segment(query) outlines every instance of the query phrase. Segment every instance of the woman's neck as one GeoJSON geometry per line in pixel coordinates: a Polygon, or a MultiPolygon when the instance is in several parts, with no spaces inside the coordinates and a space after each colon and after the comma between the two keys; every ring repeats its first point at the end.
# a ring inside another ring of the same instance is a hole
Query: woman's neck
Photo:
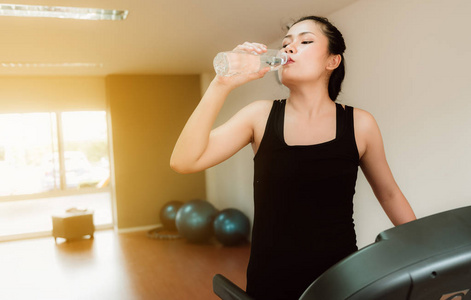
{"type": "Polygon", "coordinates": [[[333,105],[333,101],[330,99],[328,91],[325,85],[320,86],[310,85],[303,85],[305,86],[291,87],[290,90],[290,95],[287,104],[293,109],[297,112],[310,116],[315,115],[321,113],[325,109],[330,107],[333,105]]]}

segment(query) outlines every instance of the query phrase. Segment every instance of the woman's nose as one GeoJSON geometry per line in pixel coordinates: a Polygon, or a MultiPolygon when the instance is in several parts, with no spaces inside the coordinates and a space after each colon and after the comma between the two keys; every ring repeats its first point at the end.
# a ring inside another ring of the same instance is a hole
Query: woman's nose
{"type": "Polygon", "coordinates": [[[284,50],[286,54],[287,53],[292,54],[296,52],[296,49],[293,44],[290,44],[286,46],[284,50]]]}

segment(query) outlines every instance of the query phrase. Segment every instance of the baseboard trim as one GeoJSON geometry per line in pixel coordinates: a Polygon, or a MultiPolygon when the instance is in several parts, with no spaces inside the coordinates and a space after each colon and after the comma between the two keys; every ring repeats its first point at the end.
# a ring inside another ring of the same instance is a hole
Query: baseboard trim
{"type": "MultiPolygon", "coordinates": [[[[39,232],[34,232],[18,234],[0,236],[0,242],[5,242],[23,240],[41,238],[45,238],[52,237],[52,231],[41,231],[39,232]]],[[[95,231],[106,230],[113,229],[113,225],[111,224],[103,224],[101,225],[95,225],[95,231]]]]}
{"type": "Polygon", "coordinates": [[[32,239],[39,238],[43,238],[52,236],[52,231],[44,231],[40,232],[29,233],[19,234],[14,234],[10,235],[0,236],[0,242],[5,242],[21,240],[32,239]]]}
{"type": "Polygon", "coordinates": [[[155,225],[151,225],[138,227],[122,228],[117,230],[117,231],[119,234],[124,233],[129,233],[143,231],[148,231],[155,228],[163,226],[160,224],[153,224],[155,225]]]}

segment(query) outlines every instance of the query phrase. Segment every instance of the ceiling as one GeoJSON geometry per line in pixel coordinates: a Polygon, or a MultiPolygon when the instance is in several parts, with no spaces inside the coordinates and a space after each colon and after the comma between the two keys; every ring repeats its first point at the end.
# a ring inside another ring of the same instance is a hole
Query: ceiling
{"type": "Polygon", "coordinates": [[[92,21],[61,19],[15,17],[0,17],[0,76],[18,75],[83,76],[105,76],[109,74],[196,74],[212,70],[212,60],[217,52],[232,49],[238,44],[247,41],[253,41],[269,44],[279,39],[284,33],[285,26],[298,17],[312,14],[325,16],[358,0],[239,0],[235,1],[219,0],[78,0],[73,0],[8,0],[1,3],[55,6],[68,6],[126,10],[130,13],[125,21],[92,21]],[[4,67],[1,63],[28,63],[57,64],[72,63],[95,64],[87,66],[4,67]]]}

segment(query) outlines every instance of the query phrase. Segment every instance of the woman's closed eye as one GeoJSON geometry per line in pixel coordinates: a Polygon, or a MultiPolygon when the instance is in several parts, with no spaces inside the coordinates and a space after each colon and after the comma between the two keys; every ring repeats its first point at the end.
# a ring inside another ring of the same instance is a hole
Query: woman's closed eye
{"type": "MultiPolygon", "coordinates": [[[[301,44],[310,44],[314,42],[315,41],[302,41],[301,44]]],[[[289,43],[282,45],[282,48],[285,48],[291,44],[289,43]]]]}

